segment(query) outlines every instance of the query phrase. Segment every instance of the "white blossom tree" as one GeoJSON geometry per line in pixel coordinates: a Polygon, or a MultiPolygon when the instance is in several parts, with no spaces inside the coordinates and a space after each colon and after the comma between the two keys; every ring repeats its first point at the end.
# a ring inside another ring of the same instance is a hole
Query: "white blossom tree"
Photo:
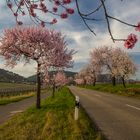
{"type": "Polygon", "coordinates": [[[127,53],[119,48],[114,48],[116,49],[113,49],[114,62],[116,63],[116,70],[115,68],[116,74],[117,76],[121,77],[124,88],[125,86],[126,88],[125,84],[125,80],[126,80],[132,75],[134,75],[137,69],[136,65],[128,54],[129,53],[127,53]]]}
{"type": "Polygon", "coordinates": [[[114,87],[116,84],[116,77],[120,76],[121,77],[123,81],[123,85],[125,86],[124,80],[127,76],[127,78],[131,75],[135,73],[136,69],[136,67],[134,63],[131,59],[128,54],[119,48],[114,48],[105,46],[103,47],[95,48],[91,53],[91,59],[93,60],[102,67],[103,67],[104,71],[109,72],[107,73],[111,74],[112,79],[112,83],[114,87]]]}
{"type": "Polygon", "coordinates": [[[5,30],[3,36],[0,41],[1,45],[0,46],[0,55],[3,55],[5,59],[8,66],[14,67],[17,63],[18,61],[22,60],[26,61],[24,62],[29,64],[30,60],[34,60],[37,64],[37,99],[36,104],[37,108],[40,108],[40,99],[41,79],[41,73],[42,73],[47,76],[48,72],[48,68],[51,67],[70,67],[72,64],[72,58],[73,50],[68,50],[64,37],[62,36],[60,32],[58,32],[46,29],[46,28],[32,26],[30,27],[17,27],[5,30]]]}

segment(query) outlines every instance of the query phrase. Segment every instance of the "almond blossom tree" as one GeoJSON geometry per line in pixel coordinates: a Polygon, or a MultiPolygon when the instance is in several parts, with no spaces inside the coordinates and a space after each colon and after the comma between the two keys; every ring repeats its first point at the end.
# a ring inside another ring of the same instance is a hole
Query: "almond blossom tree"
{"type": "Polygon", "coordinates": [[[67,84],[68,80],[64,72],[60,71],[56,74],[55,78],[55,82],[57,87],[59,87],[63,86],[67,84]]]}
{"type": "Polygon", "coordinates": [[[103,46],[105,47],[101,47],[93,49],[93,51],[89,54],[91,55],[91,59],[93,60],[102,67],[104,67],[104,71],[109,71],[109,74],[110,72],[112,79],[112,83],[114,87],[116,83],[115,81],[117,80],[115,80],[116,72],[116,66],[115,62],[112,61],[112,58],[113,56],[111,47],[103,46]]]}
{"type": "Polygon", "coordinates": [[[114,48],[116,49],[113,49],[114,58],[114,62],[115,62],[117,67],[116,68],[116,72],[117,76],[121,77],[124,88],[125,86],[126,88],[125,84],[125,80],[127,79],[132,75],[134,75],[137,69],[137,68],[130,56],[124,51],[119,48],[114,48]]]}
{"type": "Polygon", "coordinates": [[[46,29],[46,28],[32,26],[30,27],[17,27],[9,29],[6,29],[3,34],[3,36],[0,41],[1,45],[0,46],[0,55],[3,55],[6,61],[6,65],[9,66],[13,67],[18,64],[16,63],[23,60],[27,63],[28,63],[32,60],[34,60],[37,64],[37,96],[36,107],[40,109],[40,99],[41,79],[41,73],[43,73],[45,78],[45,75],[49,74],[48,73],[48,68],[53,67],[70,67],[72,63],[72,56],[74,51],[72,50],[68,51],[66,43],[64,37],[62,36],[60,32],[58,32],[46,29]]]}
{"type": "Polygon", "coordinates": [[[77,85],[81,85],[85,83],[83,82],[85,82],[83,78],[81,78],[81,75],[80,77],[79,73],[75,75],[74,80],[77,85]]]}
{"type": "Polygon", "coordinates": [[[84,69],[81,69],[79,73],[78,72],[78,77],[79,75],[80,79],[83,79],[83,84],[85,85],[87,81],[86,78],[87,80],[87,74],[86,70],[87,72],[86,67],[82,68],[84,69]]]}
{"type": "Polygon", "coordinates": [[[136,67],[132,60],[130,58],[128,54],[124,51],[119,48],[113,48],[105,46],[103,47],[95,48],[91,53],[91,59],[93,60],[102,67],[103,67],[104,71],[106,71],[110,73],[112,78],[112,83],[114,87],[116,84],[116,79],[118,76],[122,78],[122,81],[125,88],[125,84],[124,79],[126,79],[131,75],[135,73],[136,69],[136,67]]]}
{"type": "Polygon", "coordinates": [[[75,81],[77,85],[81,85],[84,84],[84,80],[80,78],[77,78],[73,81],[75,81]]]}
{"type": "Polygon", "coordinates": [[[91,63],[87,66],[86,70],[87,69],[86,71],[88,72],[86,72],[88,76],[89,76],[91,80],[90,79],[91,82],[90,83],[94,86],[95,86],[97,77],[101,72],[101,66],[97,63],[95,63],[97,62],[91,59],[90,62],[91,63]]]}

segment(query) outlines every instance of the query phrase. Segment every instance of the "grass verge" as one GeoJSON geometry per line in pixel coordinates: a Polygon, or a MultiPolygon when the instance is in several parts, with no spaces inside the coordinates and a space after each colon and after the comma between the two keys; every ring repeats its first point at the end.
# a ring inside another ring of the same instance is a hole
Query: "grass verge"
{"type": "Polygon", "coordinates": [[[120,95],[131,97],[135,97],[140,99],[140,84],[126,84],[126,88],[122,87],[124,86],[119,84],[115,86],[113,86],[110,84],[98,84],[94,86],[90,85],[84,85],[79,87],[81,87],[89,89],[91,89],[100,91],[107,92],[120,95]]]}
{"type": "Polygon", "coordinates": [[[72,95],[68,89],[68,88],[64,87],[59,92],[58,90],[53,99],[51,96],[46,99],[42,102],[41,109],[37,109],[34,107],[30,108],[26,111],[22,113],[18,114],[4,124],[0,126],[0,140],[52,140],[99,140],[103,139],[102,137],[93,126],[89,118],[85,112],[82,108],[80,108],[79,113],[79,117],[78,121],[74,121],[74,111],[75,103],[73,95],[72,95]]]}

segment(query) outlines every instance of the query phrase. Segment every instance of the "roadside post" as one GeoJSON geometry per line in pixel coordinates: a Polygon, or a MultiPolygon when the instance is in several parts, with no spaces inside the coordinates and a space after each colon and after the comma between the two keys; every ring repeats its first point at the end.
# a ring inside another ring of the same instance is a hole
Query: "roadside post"
{"type": "Polygon", "coordinates": [[[75,112],[74,116],[75,120],[78,120],[79,107],[80,105],[79,96],[76,96],[75,105],[75,112]]]}

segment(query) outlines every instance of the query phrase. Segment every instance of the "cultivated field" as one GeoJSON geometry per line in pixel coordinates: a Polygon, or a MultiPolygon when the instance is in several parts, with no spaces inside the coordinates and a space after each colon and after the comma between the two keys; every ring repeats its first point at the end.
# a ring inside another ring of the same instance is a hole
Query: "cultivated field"
{"type": "Polygon", "coordinates": [[[0,83],[0,105],[4,105],[12,102],[16,102],[21,100],[32,96],[35,95],[36,87],[35,85],[26,84],[10,83],[0,83]]]}

